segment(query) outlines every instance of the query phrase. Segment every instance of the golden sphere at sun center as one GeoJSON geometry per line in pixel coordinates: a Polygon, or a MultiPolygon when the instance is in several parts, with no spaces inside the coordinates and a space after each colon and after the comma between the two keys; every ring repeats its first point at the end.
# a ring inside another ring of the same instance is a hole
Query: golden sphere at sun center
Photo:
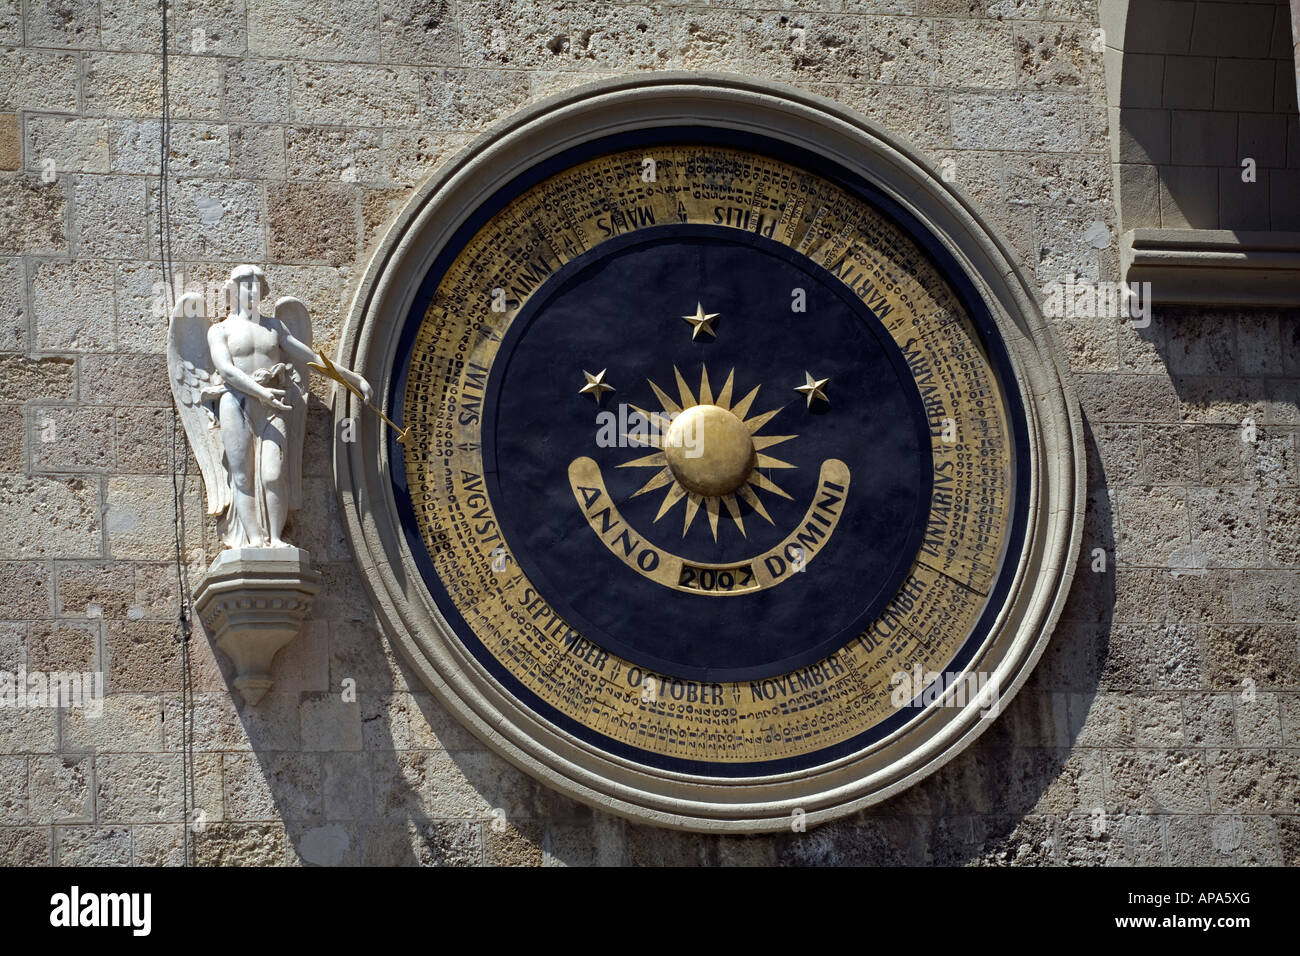
{"type": "Polygon", "coordinates": [[[679,483],[689,491],[708,496],[720,496],[732,493],[743,485],[755,466],[756,452],[749,431],[733,413],[716,405],[702,403],[683,410],[673,421],[663,441],[663,449],[670,469],[679,483]]]}

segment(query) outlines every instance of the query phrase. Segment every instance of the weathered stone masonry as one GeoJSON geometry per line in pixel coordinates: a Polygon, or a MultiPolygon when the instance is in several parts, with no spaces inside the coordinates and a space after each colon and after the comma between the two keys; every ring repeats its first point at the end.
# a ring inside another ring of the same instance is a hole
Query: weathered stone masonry
{"type": "MultiPolygon", "coordinates": [[[[439,708],[378,633],[335,513],[327,390],[318,378],[305,459],[307,504],[291,531],[325,576],[308,628],[276,661],[275,687],[257,708],[237,709],[206,637],[195,635],[195,863],[567,864],[602,863],[1300,863],[1300,659],[1296,618],[1300,602],[1300,329],[1294,309],[1159,308],[1147,329],[1114,319],[1060,319],[1055,325],[1089,429],[1090,520],[1083,560],[1064,619],[1029,685],[978,743],[922,784],[860,816],[803,834],[744,839],[695,836],[635,827],[555,796],[490,753],[439,708]],[[357,681],[358,704],[340,700],[343,679],[357,681]],[[1105,571],[1092,572],[1094,548],[1105,550],[1105,571]],[[1182,573],[1200,555],[1206,573],[1182,573]]],[[[524,103],[603,75],[670,68],[737,72],[795,85],[858,109],[950,171],[1036,281],[1119,279],[1114,160],[1172,210],[1180,192],[1160,186],[1162,160],[1113,154],[1098,3],[1084,0],[834,0],[788,5],[366,0],[175,0],[170,26],[172,252],[186,283],[218,282],[237,261],[264,262],[271,285],[309,303],[323,348],[331,350],[361,269],[387,221],[438,163],[524,103]]],[[[149,0],[0,0],[0,670],[103,670],[108,692],[101,719],[47,709],[0,709],[0,864],[182,863],[181,667],[175,625],[171,403],[162,354],[167,321],[158,311],[157,184],[161,71],[159,7],[149,0]]],[[[1256,84],[1264,63],[1295,78],[1290,17],[1284,3],[1198,3],[1268,32],[1262,49],[1198,53],[1194,18],[1183,50],[1146,53],[1176,72],[1216,58],[1256,84]]],[[[1232,115],[1280,116],[1284,140],[1268,139],[1270,182],[1293,183],[1300,170],[1294,84],[1273,83],[1268,102],[1230,97],[1232,115]]],[[[191,462],[186,492],[188,569],[195,575],[219,549],[191,462]]],[[[1195,180],[1194,142],[1184,136],[1173,176],[1195,180]]],[[[1273,130],[1278,122],[1247,117],[1245,128],[1273,130]]]]}

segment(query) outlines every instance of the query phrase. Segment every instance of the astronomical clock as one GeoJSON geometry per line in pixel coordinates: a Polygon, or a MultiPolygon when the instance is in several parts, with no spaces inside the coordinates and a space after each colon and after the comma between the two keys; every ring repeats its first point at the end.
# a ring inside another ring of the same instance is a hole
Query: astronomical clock
{"type": "Polygon", "coordinates": [[[942,765],[994,721],[1042,653],[1078,554],[1083,476],[1079,421],[1027,282],[972,204],[905,145],[854,114],[811,96],[733,77],[663,74],[602,82],[531,107],[475,143],[413,197],[372,262],[352,310],[342,357],[374,382],[397,429],[338,447],[336,463],[349,538],[388,636],[442,703],[504,758],[572,797],[642,822],[703,831],[753,832],[811,825],[884,799],[942,765]]]}

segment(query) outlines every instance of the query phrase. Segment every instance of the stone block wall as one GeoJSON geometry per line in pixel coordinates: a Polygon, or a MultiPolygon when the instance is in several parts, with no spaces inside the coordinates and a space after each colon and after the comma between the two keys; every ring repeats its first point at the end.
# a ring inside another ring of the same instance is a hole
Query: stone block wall
{"type": "MultiPolygon", "coordinates": [[[[274,688],[257,708],[238,707],[204,634],[195,633],[191,847],[196,864],[910,863],[915,864],[1295,863],[1300,860],[1300,660],[1296,654],[1300,579],[1300,332],[1293,312],[1159,311],[1145,330],[1114,319],[1058,320],[1058,332],[1088,424],[1091,492],[1083,562],[1064,619],[1031,682],[975,746],[911,791],[857,816],[810,832],[757,838],[704,837],[635,827],[552,794],[487,751],[436,704],[379,633],[338,523],[330,470],[331,420],[317,379],[306,456],[306,503],[288,536],[311,551],[325,582],[307,630],[277,658],[274,688]],[[358,702],[341,700],[344,679],[356,680],[358,702]]],[[[324,348],[334,348],[349,299],[378,236],[417,184],[453,152],[521,104],[606,74],[663,69],[734,71],[796,85],[856,108],[913,144],[971,196],[1035,282],[1119,278],[1106,97],[1095,0],[843,0],[771,5],[400,0],[175,0],[170,27],[172,253],[184,282],[204,287],[244,259],[264,264],[274,292],[308,301],[324,348]]],[[[183,863],[182,667],[177,635],[173,482],[181,483],[186,521],[181,553],[195,575],[219,549],[191,464],[177,456],[163,358],[165,320],[157,313],[160,21],[151,0],[0,0],[0,670],[102,670],[108,695],[101,718],[47,709],[0,709],[0,863],[183,863]]]]}
{"type": "Polygon", "coordinates": [[[1119,98],[1121,134],[1114,147],[1124,193],[1124,230],[1144,227],[1300,231],[1300,124],[1297,120],[1296,79],[1291,20],[1286,2],[1225,2],[1214,0],[1131,0],[1124,44],[1122,87],[1119,98]]]}

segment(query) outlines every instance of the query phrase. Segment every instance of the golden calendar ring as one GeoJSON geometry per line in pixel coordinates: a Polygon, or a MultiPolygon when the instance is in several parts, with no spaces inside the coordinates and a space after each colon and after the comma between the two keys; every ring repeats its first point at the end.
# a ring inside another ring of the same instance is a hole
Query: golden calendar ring
{"type": "Polygon", "coordinates": [[[811,98],[736,81],[665,76],[609,82],[524,113],[422,190],[387,237],[355,303],[344,351],[380,388],[407,441],[340,446],[339,470],[346,524],[389,635],[443,703],[507,758],[569,794],[633,818],[697,829],[774,830],[797,811],[810,823],[883,798],[964,747],[1017,688],[1047,638],[1077,546],[1082,470],[1076,419],[1022,280],[959,198],[866,122],[811,98]],[[638,116],[616,119],[632,96],[638,116]]]}

